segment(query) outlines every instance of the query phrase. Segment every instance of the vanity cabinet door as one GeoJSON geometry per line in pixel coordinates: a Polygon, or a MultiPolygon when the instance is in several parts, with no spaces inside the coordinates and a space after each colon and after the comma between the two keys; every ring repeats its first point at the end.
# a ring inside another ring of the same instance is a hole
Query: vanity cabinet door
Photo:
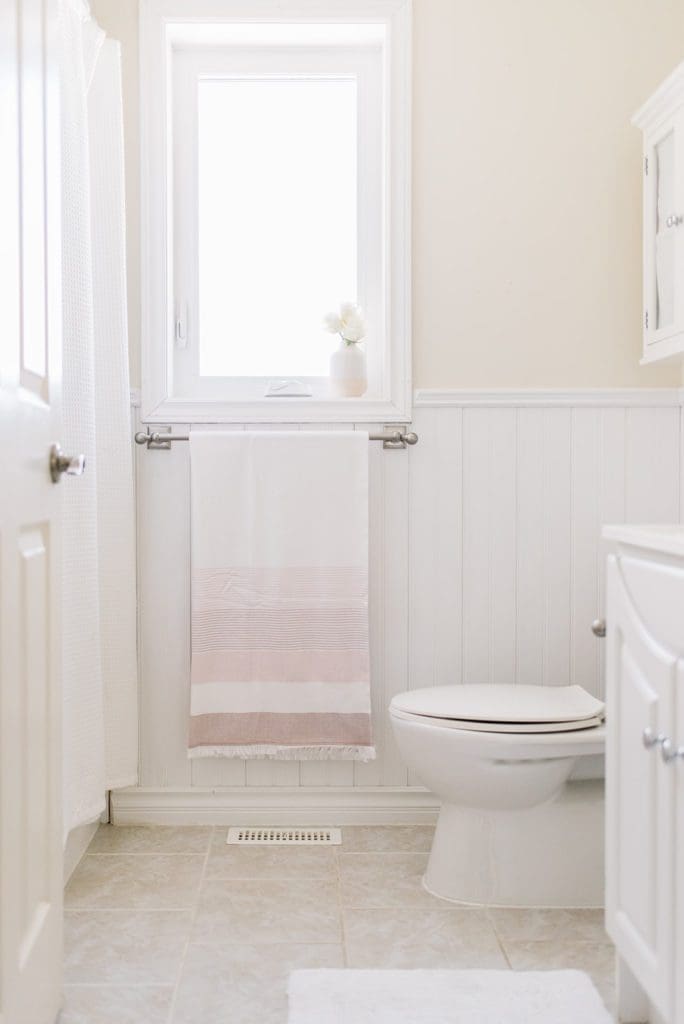
{"type": "MultiPolygon", "coordinates": [[[[661,759],[662,738],[672,737],[674,722],[674,701],[678,669],[677,655],[661,645],[639,615],[639,593],[628,593],[617,559],[612,555],[608,561],[607,741],[606,760],[607,832],[606,836],[607,878],[606,902],[607,928],[620,954],[665,1020],[672,1020],[674,976],[674,913],[675,771],[661,759]]],[[[657,569],[647,596],[651,605],[658,574],[657,569]]]]}
{"type": "MultiPolygon", "coordinates": [[[[681,753],[671,764],[675,794],[676,817],[675,822],[676,831],[674,851],[675,867],[675,950],[675,990],[674,995],[675,1007],[674,1024],[684,1024],[684,757],[681,753]]],[[[679,748],[680,752],[684,752],[684,659],[680,659],[678,666],[677,690],[675,696],[675,725],[674,738],[679,748]]]]}

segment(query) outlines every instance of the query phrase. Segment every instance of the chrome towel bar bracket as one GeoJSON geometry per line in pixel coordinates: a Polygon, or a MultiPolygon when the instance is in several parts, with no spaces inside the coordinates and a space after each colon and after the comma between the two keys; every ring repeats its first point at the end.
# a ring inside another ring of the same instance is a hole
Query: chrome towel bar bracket
{"type": "MultiPolygon", "coordinates": [[[[190,440],[188,434],[174,434],[171,427],[162,427],[154,431],[147,427],[146,431],[139,431],[134,436],[135,442],[139,445],[146,445],[147,449],[158,450],[169,450],[173,442],[190,440]]],[[[418,444],[418,435],[413,432],[407,432],[403,426],[388,426],[383,431],[375,433],[369,433],[369,441],[382,441],[384,449],[401,449],[418,444]]]]}

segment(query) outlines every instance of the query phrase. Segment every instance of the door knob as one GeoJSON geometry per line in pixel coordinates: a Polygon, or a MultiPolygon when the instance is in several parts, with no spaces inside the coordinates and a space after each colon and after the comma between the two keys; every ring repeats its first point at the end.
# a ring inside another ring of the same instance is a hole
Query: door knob
{"type": "Polygon", "coordinates": [[[677,215],[673,214],[668,216],[666,220],[666,227],[675,227],[682,223],[683,219],[682,215],[677,215]]]}
{"type": "Polygon", "coordinates": [[[642,737],[642,741],[645,748],[649,750],[657,746],[663,747],[665,744],[670,742],[665,735],[661,733],[655,734],[653,732],[648,726],[643,730],[642,737]]]}
{"type": "Polygon", "coordinates": [[[661,746],[661,756],[664,763],[667,764],[677,759],[684,759],[684,747],[675,747],[671,740],[665,739],[661,746]]]}
{"type": "Polygon", "coordinates": [[[85,468],[85,456],[82,454],[74,456],[68,456],[63,453],[61,448],[58,444],[53,444],[50,450],[49,463],[50,476],[53,483],[59,483],[62,474],[78,476],[83,475],[85,468]]]}

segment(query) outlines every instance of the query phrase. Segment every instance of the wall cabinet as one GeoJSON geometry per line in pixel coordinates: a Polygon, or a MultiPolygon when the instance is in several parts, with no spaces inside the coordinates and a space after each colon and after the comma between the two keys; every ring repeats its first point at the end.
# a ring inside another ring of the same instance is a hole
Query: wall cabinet
{"type": "Polygon", "coordinates": [[[684,815],[684,528],[612,527],[603,533],[618,544],[608,560],[607,605],[608,626],[607,681],[606,822],[607,928],[617,948],[619,960],[618,997],[622,1021],[662,1021],[666,1024],[684,1024],[684,815]]]}
{"type": "Polygon", "coordinates": [[[643,362],[648,363],[684,353],[684,63],[682,63],[633,117],[633,123],[643,131],[643,362]]]}

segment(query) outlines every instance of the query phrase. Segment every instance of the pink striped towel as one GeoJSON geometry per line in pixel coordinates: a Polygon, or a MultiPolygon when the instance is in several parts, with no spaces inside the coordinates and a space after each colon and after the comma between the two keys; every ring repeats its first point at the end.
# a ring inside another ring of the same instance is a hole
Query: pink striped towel
{"type": "Polygon", "coordinates": [[[294,759],[372,759],[368,638],[368,435],[361,432],[213,432],[191,432],[192,550],[192,652],[189,756],[294,759]]]}

